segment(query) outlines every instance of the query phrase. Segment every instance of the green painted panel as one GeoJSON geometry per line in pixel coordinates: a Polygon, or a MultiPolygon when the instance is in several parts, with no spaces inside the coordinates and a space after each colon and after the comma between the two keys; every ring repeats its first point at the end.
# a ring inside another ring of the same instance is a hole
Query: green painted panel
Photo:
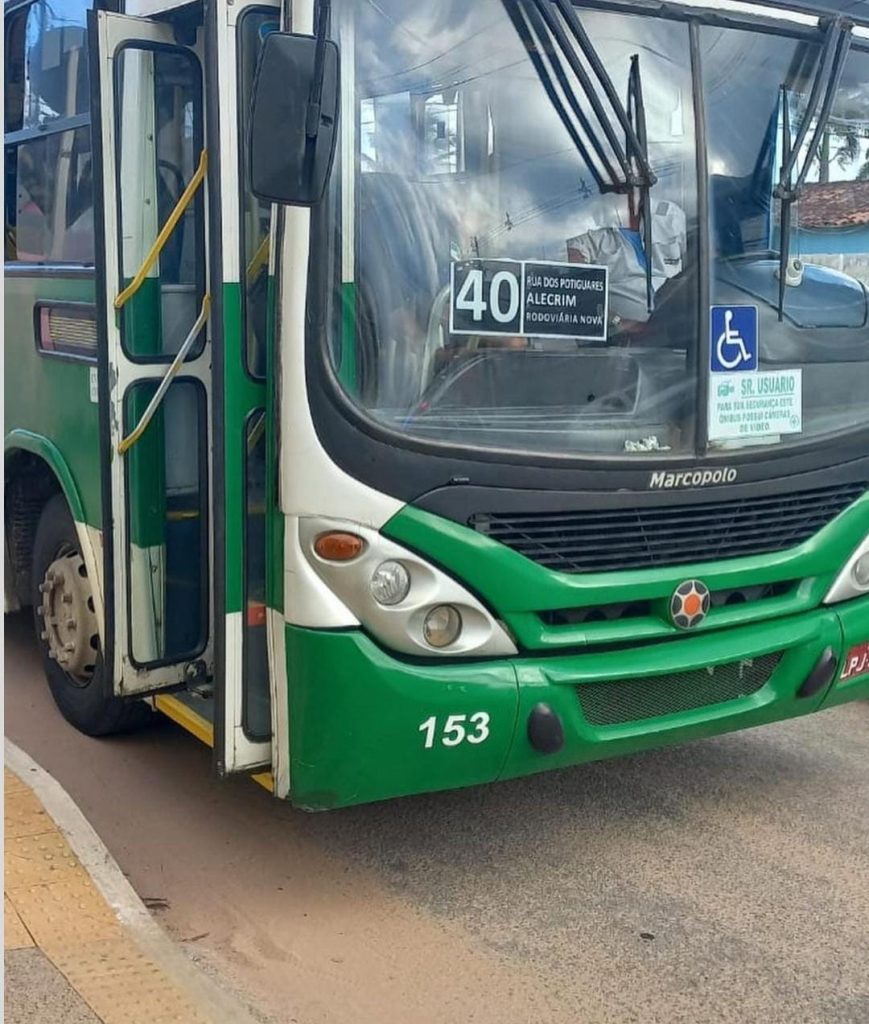
{"type": "Polygon", "coordinates": [[[514,733],[517,699],[516,676],[512,665],[504,662],[473,665],[405,664],[389,656],[359,632],[333,633],[286,627],[289,681],[293,802],[302,807],[323,809],[429,790],[458,787],[495,780],[503,765],[514,733]],[[468,717],[482,711],[490,716],[485,742],[446,747],[439,739],[449,715],[464,714],[468,717]],[[419,727],[434,715],[439,736],[430,749],[425,749],[426,735],[419,727]]]}
{"type": "MultiPolygon", "coordinates": [[[[131,544],[142,548],[163,547],[166,537],[166,447],[164,411],[162,405],[154,414],[150,423],[142,436],[125,455],[131,544]]],[[[147,382],[131,386],[125,396],[125,435],[129,434],[139,422],[157,389],[158,382],[147,382]]],[[[196,443],[187,438],[180,443],[196,443]]]]}
{"type": "Polygon", "coordinates": [[[4,450],[9,456],[17,452],[28,452],[41,458],[53,471],[67,500],[73,519],[79,522],[85,522],[84,509],[80,495],[67,463],[57,446],[42,435],[17,428],[10,431],[4,439],[4,450]]]}
{"type": "Polygon", "coordinates": [[[593,574],[569,574],[552,571],[469,528],[412,507],[403,508],[384,528],[383,533],[439,564],[475,591],[506,621],[524,649],[552,649],[596,643],[616,643],[677,635],[679,631],[665,622],[666,613],[618,621],[585,624],[580,627],[554,627],[546,625],[538,612],[646,600],[659,610],[682,581],[698,575],[714,591],[752,585],[761,573],[764,582],[797,581],[798,585],[790,596],[758,603],[757,609],[723,608],[714,611],[700,630],[738,627],[748,617],[769,618],[807,611],[819,604],[842,565],[869,530],[869,494],[800,548],[775,554],[678,567],[593,574]]]}
{"type": "Polygon", "coordinates": [[[225,456],[224,463],[225,497],[226,609],[228,613],[242,611],[244,598],[243,574],[244,568],[244,544],[246,509],[244,478],[246,463],[247,421],[252,411],[266,406],[266,388],[263,382],[252,379],[246,372],[244,354],[245,339],[242,330],[241,293],[239,283],[228,283],[223,288],[224,384],[224,436],[225,456]]]}
{"type": "MultiPolygon", "coordinates": [[[[152,276],[145,279],[139,289],[127,302],[118,314],[124,348],[127,353],[138,358],[159,355],[163,352],[161,300],[161,278],[152,276]]],[[[130,285],[130,280],[125,280],[123,287],[130,285]]]]}
{"type": "Polygon", "coordinates": [[[357,286],[355,282],[343,283],[342,290],[342,345],[338,375],[344,387],[351,395],[356,394],[357,386],[357,344],[356,340],[357,324],[357,286]]]}
{"type": "Polygon", "coordinates": [[[5,283],[4,339],[5,361],[5,402],[4,431],[6,435],[17,429],[41,436],[53,444],[69,468],[69,474],[81,501],[81,518],[92,527],[101,528],[101,492],[98,406],[90,401],[90,364],[38,354],[35,343],[33,309],[37,300],[95,301],[95,289],[93,279],[6,276],[5,283]]]}
{"type": "MultiPolygon", "coordinates": [[[[840,677],[846,667],[845,658],[852,649],[869,642],[869,596],[850,601],[836,607],[843,634],[843,659],[840,677]]],[[[825,708],[856,699],[869,699],[869,671],[847,680],[837,680],[836,684],[832,687],[824,704],[825,708]]]]}
{"type": "Polygon", "coordinates": [[[771,623],[686,638],[673,643],[638,649],[521,660],[517,665],[520,690],[519,728],[503,777],[507,778],[574,764],[620,756],[774,722],[818,710],[825,694],[806,700],[797,699],[796,693],[828,645],[840,653],[841,634],[835,613],[824,611],[771,623]],[[578,691],[583,685],[627,679],[671,679],[674,673],[706,669],[710,666],[749,662],[768,654],[783,655],[769,682],[759,691],[734,700],[669,715],[605,727],[592,726],[583,716],[578,691]],[[542,755],[531,746],[525,725],[534,706],[541,702],[550,705],[565,725],[565,747],[555,755],[542,755]]]}
{"type": "MultiPolygon", "coordinates": [[[[277,428],[267,429],[267,472],[266,483],[267,507],[267,604],[281,613],[284,608],[284,530],[285,518],[277,503],[279,475],[279,453],[277,439],[277,428]]],[[[275,362],[276,293],[274,279],[270,276],[268,285],[267,306],[267,380],[277,381],[277,369],[275,362]]],[[[266,398],[267,423],[277,425],[279,417],[279,398],[276,386],[269,386],[266,398]]]]}
{"type": "MultiPolygon", "coordinates": [[[[715,634],[701,634],[672,643],[631,650],[528,657],[461,664],[405,662],[389,655],[359,631],[333,633],[286,627],[290,711],[293,802],[306,808],[325,809],[414,793],[448,789],[584,763],[757,726],[813,712],[824,706],[825,692],[804,700],[795,694],[827,647],[843,657],[843,629],[849,638],[869,637],[869,599],[854,602],[838,613],[830,609],[715,634]],[[605,680],[638,679],[654,686],[659,675],[665,685],[673,673],[733,664],[748,666],[770,653],[779,656],[774,672],[760,689],[704,707],[618,725],[594,726],[583,716],[579,689],[605,680]],[[541,702],[557,712],[564,726],[564,743],[559,753],[544,755],[533,748],[527,735],[530,712],[541,702]],[[449,716],[460,715],[469,731],[471,716],[482,712],[488,716],[488,732],[481,743],[443,744],[449,716]],[[433,745],[426,747],[426,724],[434,718],[433,745]]],[[[826,705],[866,695],[869,682],[848,688],[834,688],[826,705]]]]}

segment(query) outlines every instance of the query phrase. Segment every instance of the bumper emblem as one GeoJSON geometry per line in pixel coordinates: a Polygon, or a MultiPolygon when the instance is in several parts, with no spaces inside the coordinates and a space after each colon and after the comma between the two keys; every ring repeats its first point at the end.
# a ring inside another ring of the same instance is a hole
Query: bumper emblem
{"type": "Polygon", "coordinates": [[[711,605],[711,596],[708,587],[702,582],[698,580],[691,580],[683,583],[677,588],[670,601],[670,617],[673,625],[681,629],[691,629],[701,624],[707,616],[711,605]]]}

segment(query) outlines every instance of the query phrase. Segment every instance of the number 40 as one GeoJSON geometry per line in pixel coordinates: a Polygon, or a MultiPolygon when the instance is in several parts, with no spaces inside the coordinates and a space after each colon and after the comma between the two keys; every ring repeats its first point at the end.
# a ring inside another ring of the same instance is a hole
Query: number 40
{"type": "Polygon", "coordinates": [[[481,322],[488,308],[496,323],[507,324],[514,320],[519,312],[520,300],[520,285],[516,274],[509,271],[500,271],[494,274],[490,284],[488,306],[484,298],[484,275],[482,269],[474,269],[469,272],[456,297],[456,309],[465,312],[470,312],[474,322],[481,322]],[[502,303],[502,292],[505,285],[507,289],[507,301],[506,308],[502,303]]]}
{"type": "MultiPolygon", "coordinates": [[[[475,745],[484,742],[489,736],[490,715],[485,712],[478,712],[469,716],[461,714],[451,715],[446,718],[441,729],[440,741],[443,746],[454,747],[466,742],[475,745]],[[473,727],[470,731],[465,723],[469,723],[473,727]]],[[[430,749],[434,746],[436,737],[438,733],[438,720],[436,716],[432,716],[420,725],[419,730],[425,734],[424,749],[430,749]]]]}

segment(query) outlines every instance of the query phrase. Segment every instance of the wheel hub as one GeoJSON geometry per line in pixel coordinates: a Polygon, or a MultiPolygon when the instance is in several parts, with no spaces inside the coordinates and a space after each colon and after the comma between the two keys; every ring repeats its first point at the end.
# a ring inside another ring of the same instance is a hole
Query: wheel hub
{"type": "Polygon", "coordinates": [[[78,552],[72,551],[58,556],[48,567],[39,589],[43,600],[37,611],[43,623],[41,637],[47,643],[49,657],[57,661],[67,674],[80,683],[87,683],[93,675],[99,644],[98,628],[92,592],[83,560],[78,552]]]}

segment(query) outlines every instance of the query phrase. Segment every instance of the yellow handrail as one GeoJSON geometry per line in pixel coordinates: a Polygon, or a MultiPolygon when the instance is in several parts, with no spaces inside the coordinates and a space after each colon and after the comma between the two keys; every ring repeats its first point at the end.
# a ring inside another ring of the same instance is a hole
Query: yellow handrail
{"type": "Polygon", "coordinates": [[[248,284],[252,283],[254,279],[262,267],[268,264],[270,257],[270,245],[271,239],[268,233],[262,241],[247,267],[246,274],[248,284]]]}
{"type": "Polygon", "coordinates": [[[203,181],[207,172],[207,150],[203,148],[197,169],[175,206],[148,253],[142,265],[130,283],[114,300],[114,308],[119,311],[141,287],[181,217],[185,212],[203,181]]]}

